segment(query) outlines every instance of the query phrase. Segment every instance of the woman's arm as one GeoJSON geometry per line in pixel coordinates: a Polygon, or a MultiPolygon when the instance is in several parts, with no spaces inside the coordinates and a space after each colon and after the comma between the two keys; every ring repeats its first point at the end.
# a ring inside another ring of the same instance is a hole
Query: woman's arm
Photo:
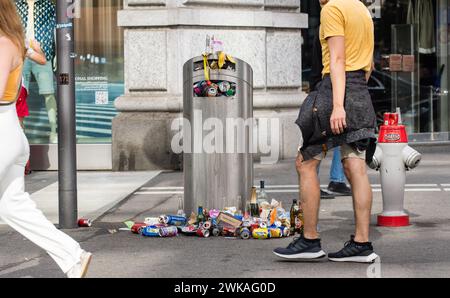
{"type": "Polygon", "coordinates": [[[38,64],[45,65],[47,61],[45,55],[42,50],[40,46],[40,43],[35,40],[34,40],[30,42],[29,45],[27,52],[27,57],[38,64]]]}
{"type": "Polygon", "coordinates": [[[12,69],[14,57],[14,52],[12,46],[9,41],[5,38],[0,38],[0,101],[3,98],[10,73],[12,69]]]}
{"type": "Polygon", "coordinates": [[[344,107],[346,80],[346,74],[345,69],[346,65],[345,48],[345,41],[344,36],[332,36],[327,39],[327,41],[330,53],[330,68],[333,93],[333,111],[330,119],[331,129],[334,134],[342,134],[347,126],[346,119],[346,112],[344,107]]]}

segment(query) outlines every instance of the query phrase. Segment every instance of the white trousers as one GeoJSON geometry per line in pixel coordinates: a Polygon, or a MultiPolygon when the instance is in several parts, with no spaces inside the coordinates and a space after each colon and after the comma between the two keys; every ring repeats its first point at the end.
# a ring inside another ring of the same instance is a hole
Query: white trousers
{"type": "Polygon", "coordinates": [[[0,106],[0,218],[10,226],[34,243],[46,251],[55,261],[65,274],[81,259],[82,249],[76,241],[64,233],[58,230],[44,215],[36,206],[35,202],[30,198],[29,194],[24,192],[24,168],[29,157],[29,144],[19,124],[15,104],[7,106],[0,106]]]}

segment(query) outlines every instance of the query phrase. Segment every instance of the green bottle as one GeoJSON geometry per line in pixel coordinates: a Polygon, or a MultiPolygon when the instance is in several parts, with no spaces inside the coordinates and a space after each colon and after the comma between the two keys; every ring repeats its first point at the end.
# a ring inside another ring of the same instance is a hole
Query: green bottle
{"type": "Polygon", "coordinates": [[[201,206],[199,206],[198,209],[197,222],[200,223],[205,221],[204,213],[203,211],[203,207],[201,206]]]}

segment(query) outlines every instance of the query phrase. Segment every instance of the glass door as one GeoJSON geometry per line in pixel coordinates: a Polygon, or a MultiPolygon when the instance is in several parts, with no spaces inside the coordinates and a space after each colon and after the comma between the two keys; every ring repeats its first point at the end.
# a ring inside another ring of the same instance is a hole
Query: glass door
{"type": "Polygon", "coordinates": [[[375,29],[375,60],[376,68],[371,79],[371,94],[380,123],[384,112],[394,111],[397,106],[401,109],[403,119],[413,140],[420,141],[448,140],[449,122],[449,106],[448,102],[449,76],[449,0],[383,0],[381,4],[379,18],[374,17],[375,29]]]}

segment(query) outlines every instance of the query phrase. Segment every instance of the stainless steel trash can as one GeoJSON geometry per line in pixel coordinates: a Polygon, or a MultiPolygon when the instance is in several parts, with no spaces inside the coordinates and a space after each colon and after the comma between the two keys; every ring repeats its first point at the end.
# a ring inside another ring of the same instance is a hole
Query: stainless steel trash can
{"type": "MultiPolygon", "coordinates": [[[[186,214],[197,211],[198,205],[208,209],[217,209],[221,210],[226,207],[235,207],[239,210],[245,211],[246,201],[250,199],[251,189],[253,185],[253,158],[252,153],[253,141],[253,71],[249,64],[239,59],[234,59],[236,63],[228,63],[224,69],[210,69],[210,82],[223,86],[220,82],[227,82],[235,89],[232,95],[224,96],[208,97],[204,94],[199,94],[194,87],[205,82],[205,75],[203,65],[203,56],[192,59],[185,63],[183,79],[184,85],[184,118],[190,122],[190,129],[184,129],[183,142],[190,150],[184,153],[184,206],[186,214]],[[210,143],[212,133],[215,138],[210,143]],[[207,144],[215,144],[211,149],[207,144]]],[[[210,66],[218,59],[216,55],[210,55],[208,59],[210,66]]]]}

